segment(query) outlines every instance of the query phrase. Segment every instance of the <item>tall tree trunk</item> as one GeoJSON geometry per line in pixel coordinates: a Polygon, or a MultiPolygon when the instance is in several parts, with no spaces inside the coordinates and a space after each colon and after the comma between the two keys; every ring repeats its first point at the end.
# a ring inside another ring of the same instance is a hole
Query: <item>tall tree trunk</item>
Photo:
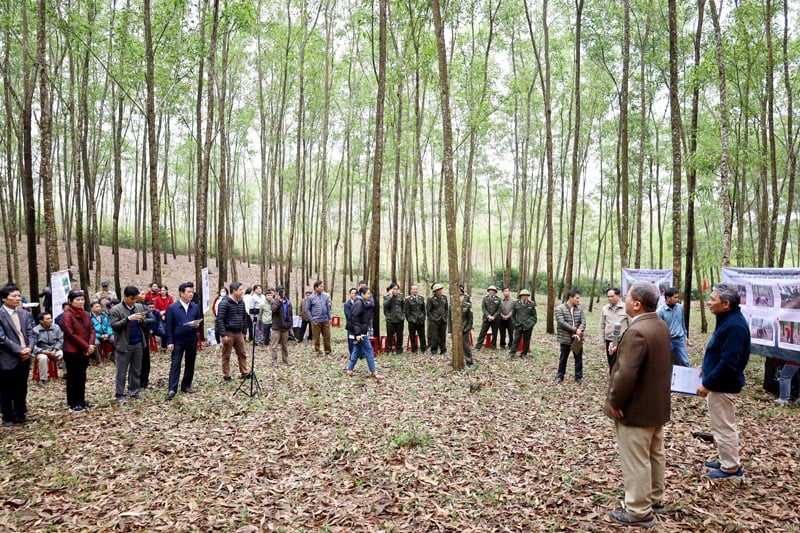
{"type": "Polygon", "coordinates": [[[158,197],[158,156],[157,135],[155,115],[154,51],[152,37],[150,6],[150,0],[143,0],[143,9],[146,67],[145,79],[146,87],[146,114],[148,141],[149,188],[151,234],[152,240],[153,282],[161,284],[162,277],[161,270],[161,264],[160,213],[158,197]]]}
{"type": "Polygon", "coordinates": [[[555,287],[553,257],[554,242],[553,237],[553,201],[554,189],[552,109],[549,28],[547,21],[547,12],[548,0],[542,0],[542,18],[544,42],[544,69],[542,68],[540,56],[536,43],[531,16],[527,0],[525,0],[525,9],[531,41],[534,49],[543,96],[545,111],[546,142],[545,149],[547,172],[547,187],[545,211],[546,215],[546,243],[547,303],[546,331],[551,334],[555,333],[554,323],[555,287]]]}
{"type": "MultiPolygon", "coordinates": [[[[695,237],[695,201],[696,179],[696,166],[692,165],[687,170],[687,227],[686,250],[686,263],[683,301],[687,303],[684,307],[684,320],[686,324],[690,324],[691,306],[687,302],[691,302],[692,290],[693,261],[696,250],[695,237]]],[[[699,83],[694,83],[692,91],[692,101],[691,124],[689,134],[689,157],[693,157],[697,149],[697,135],[699,116],[699,83]]],[[[698,0],[698,15],[694,46],[694,68],[698,69],[700,65],[701,55],[702,29],[704,17],[704,8],[705,0],[698,0]]]]}
{"type": "Polygon", "coordinates": [[[627,267],[629,262],[629,149],[628,116],[630,46],[630,0],[623,0],[623,32],[622,55],[622,66],[619,119],[620,125],[620,185],[619,189],[621,198],[619,238],[621,268],[627,267]]]}
{"type": "Polygon", "coordinates": [[[787,204],[780,247],[780,252],[777,266],[783,268],[785,260],[787,244],[789,240],[790,228],[795,199],[795,195],[797,163],[797,150],[796,145],[797,135],[793,127],[793,96],[791,80],[789,52],[789,17],[788,0],[784,0],[783,4],[784,24],[784,31],[782,43],[783,51],[784,82],[787,106],[786,131],[787,140],[786,145],[788,165],[788,185],[787,204]]]}
{"type": "Polygon", "coordinates": [[[23,28],[22,33],[23,96],[22,107],[22,177],[21,181],[22,189],[28,262],[29,293],[32,297],[39,294],[38,279],[38,257],[36,243],[36,215],[33,176],[32,147],[32,113],[35,75],[30,60],[29,34],[27,14],[27,2],[23,2],[21,6],[23,28]]]}
{"type": "MultiPolygon", "coordinates": [[[[43,190],[43,206],[45,222],[46,276],[46,283],[50,278],[51,273],[60,270],[57,235],[57,230],[55,220],[55,204],[53,192],[53,181],[51,161],[52,153],[52,119],[46,56],[46,24],[47,2],[43,0],[38,0],[37,16],[38,20],[37,33],[37,57],[36,61],[38,69],[40,102],[40,158],[39,177],[43,190]]],[[[32,299],[37,298],[38,289],[30,294],[32,299]]]]}
{"type": "Polygon", "coordinates": [[[719,17],[715,0],[709,0],[715,36],[717,63],[719,75],[719,99],[721,152],[719,189],[719,197],[723,216],[722,267],[730,266],[731,234],[732,223],[731,206],[729,186],[729,122],[727,102],[727,89],[726,70],[719,17]]]}
{"type": "Polygon", "coordinates": [[[574,81],[575,119],[572,151],[571,172],[571,192],[569,218],[569,226],[567,242],[567,249],[565,271],[565,294],[572,286],[573,274],[578,197],[578,192],[580,185],[579,147],[581,127],[581,39],[582,15],[584,0],[576,0],[576,5],[574,62],[575,68],[574,81]]]}
{"type": "MultiPolygon", "coordinates": [[[[195,257],[195,276],[199,283],[202,275],[202,269],[208,267],[208,241],[207,228],[209,169],[211,152],[213,141],[215,72],[216,68],[216,53],[219,18],[219,0],[213,0],[212,26],[208,52],[208,84],[207,88],[205,138],[201,135],[201,111],[203,74],[202,61],[199,69],[198,80],[198,100],[196,106],[197,126],[198,168],[199,172],[196,196],[196,234],[195,257]],[[201,148],[201,138],[203,143],[201,148]]],[[[201,46],[205,36],[205,13],[208,7],[208,0],[206,0],[200,24],[201,46]]],[[[198,290],[202,302],[203,296],[201,284],[198,290]]],[[[219,284],[226,280],[220,279],[219,284]]]]}
{"type": "Polygon", "coordinates": [[[453,151],[449,91],[448,69],[445,45],[442,13],[439,0],[434,0],[432,5],[437,47],[440,87],[443,137],[443,172],[445,192],[445,210],[447,233],[447,251],[450,280],[449,286],[451,319],[453,336],[451,362],[453,370],[461,370],[465,366],[463,346],[459,338],[462,330],[461,311],[458,286],[460,282],[457,244],[456,235],[455,181],[453,167],[453,151]]]}
{"type": "MultiPolygon", "coordinates": [[[[377,89],[375,120],[375,132],[372,176],[371,223],[366,273],[366,279],[375,294],[375,300],[379,301],[378,288],[380,261],[381,210],[381,190],[384,148],[384,128],[386,73],[388,0],[379,0],[379,27],[377,89]]],[[[374,330],[379,332],[379,312],[374,312],[374,330]]]]}
{"type": "Polygon", "coordinates": [[[678,44],[677,9],[676,0],[669,0],[669,61],[670,79],[669,86],[670,101],[672,165],[672,182],[673,186],[672,195],[672,228],[673,250],[673,280],[679,284],[682,265],[681,212],[682,200],[681,196],[682,160],[681,146],[682,126],[678,84],[679,82],[678,71],[679,53],[678,44]]]}

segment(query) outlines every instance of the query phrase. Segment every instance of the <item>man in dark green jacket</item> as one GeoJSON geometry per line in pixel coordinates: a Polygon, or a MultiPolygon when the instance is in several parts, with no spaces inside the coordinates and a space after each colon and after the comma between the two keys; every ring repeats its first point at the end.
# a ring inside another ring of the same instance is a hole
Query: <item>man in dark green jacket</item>
{"type": "Polygon", "coordinates": [[[492,332],[491,345],[491,349],[496,349],[497,345],[497,337],[501,311],[501,300],[497,295],[497,289],[494,285],[490,285],[487,289],[487,296],[483,298],[482,305],[482,323],[478,338],[476,342],[476,350],[480,350],[483,346],[486,335],[490,327],[492,332]]]}
{"type": "Polygon", "coordinates": [[[383,308],[386,321],[387,339],[387,353],[395,352],[399,355],[403,350],[403,329],[405,318],[405,301],[403,297],[400,293],[399,285],[393,281],[388,288],[388,292],[384,298],[383,308]]]}
{"type": "Polygon", "coordinates": [[[424,353],[427,348],[425,329],[426,313],[426,305],[425,298],[419,294],[419,290],[417,285],[411,285],[411,293],[405,300],[405,315],[408,322],[408,330],[412,352],[417,353],[418,348],[424,353]]]}
{"type": "Polygon", "coordinates": [[[432,286],[433,295],[428,298],[426,309],[428,319],[430,352],[432,356],[437,353],[445,354],[447,352],[446,343],[448,316],[448,310],[449,308],[447,298],[442,294],[444,286],[440,283],[437,283],[432,286]]]}
{"type": "Polygon", "coordinates": [[[532,330],[537,321],[537,315],[535,303],[530,300],[530,291],[524,289],[519,292],[520,299],[514,303],[514,310],[512,316],[515,334],[509,350],[509,358],[513,358],[517,351],[520,341],[523,340],[523,346],[519,356],[523,358],[527,356],[529,352],[532,330]]]}

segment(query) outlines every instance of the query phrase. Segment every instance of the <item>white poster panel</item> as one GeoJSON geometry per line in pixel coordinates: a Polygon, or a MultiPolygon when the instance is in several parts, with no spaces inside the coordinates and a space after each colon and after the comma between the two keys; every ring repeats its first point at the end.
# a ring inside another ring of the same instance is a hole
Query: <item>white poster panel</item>
{"type": "Polygon", "coordinates": [[[52,306],[53,318],[55,318],[62,314],[62,305],[68,301],[67,297],[71,287],[69,271],[60,271],[51,274],[51,279],[50,283],[52,300],[52,306]]]}
{"type": "Polygon", "coordinates": [[[800,269],[754,268],[723,268],[722,275],[723,281],[736,284],[741,298],[741,309],[750,326],[752,353],[784,360],[800,361],[800,269]]]}
{"type": "Polygon", "coordinates": [[[632,269],[622,268],[622,296],[626,295],[630,285],[640,281],[647,281],[657,285],[660,293],[659,302],[659,307],[665,304],[664,292],[668,288],[673,286],[673,269],[632,269]]]}
{"type": "Polygon", "coordinates": [[[209,273],[208,268],[203,268],[201,271],[201,280],[203,296],[202,306],[203,308],[203,313],[209,312],[210,306],[210,300],[209,277],[209,273]]]}

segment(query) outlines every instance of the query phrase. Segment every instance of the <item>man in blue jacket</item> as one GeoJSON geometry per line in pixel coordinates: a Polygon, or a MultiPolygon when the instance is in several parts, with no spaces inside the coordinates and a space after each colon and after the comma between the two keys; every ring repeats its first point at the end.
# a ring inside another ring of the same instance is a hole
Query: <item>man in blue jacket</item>
{"type": "Polygon", "coordinates": [[[187,393],[193,393],[192,383],[197,352],[197,332],[203,323],[203,315],[198,305],[192,301],[194,294],[194,286],[192,282],[184,282],[179,287],[179,300],[170,305],[167,309],[165,318],[166,324],[165,330],[167,342],[167,349],[171,354],[171,364],[169,378],[168,393],[165,400],[171,400],[176,396],[182,361],[184,354],[186,359],[183,379],[181,383],[181,391],[187,393]]]}
{"type": "Polygon", "coordinates": [[[745,383],[744,370],[748,363],[750,351],[750,335],[747,321],[739,309],[740,298],[736,285],[722,283],[713,287],[708,303],[710,311],[716,315],[716,328],[706,348],[701,371],[702,382],[697,391],[698,396],[706,397],[711,425],[719,455],[719,461],[707,461],[704,465],[712,470],[706,475],[713,479],[744,479],[744,472],[739,455],[739,436],[736,424],[735,409],[739,394],[745,383]]]}

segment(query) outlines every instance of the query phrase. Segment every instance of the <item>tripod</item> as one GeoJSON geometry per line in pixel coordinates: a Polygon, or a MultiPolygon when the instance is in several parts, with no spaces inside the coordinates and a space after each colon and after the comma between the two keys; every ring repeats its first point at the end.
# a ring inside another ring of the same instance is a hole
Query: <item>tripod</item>
{"type": "Polygon", "coordinates": [[[240,384],[234,393],[234,396],[240,392],[252,398],[257,395],[259,396],[263,395],[263,391],[255,370],[255,360],[256,344],[255,339],[253,339],[251,361],[250,372],[248,376],[242,379],[240,384]],[[245,385],[249,380],[249,392],[245,385]]]}

